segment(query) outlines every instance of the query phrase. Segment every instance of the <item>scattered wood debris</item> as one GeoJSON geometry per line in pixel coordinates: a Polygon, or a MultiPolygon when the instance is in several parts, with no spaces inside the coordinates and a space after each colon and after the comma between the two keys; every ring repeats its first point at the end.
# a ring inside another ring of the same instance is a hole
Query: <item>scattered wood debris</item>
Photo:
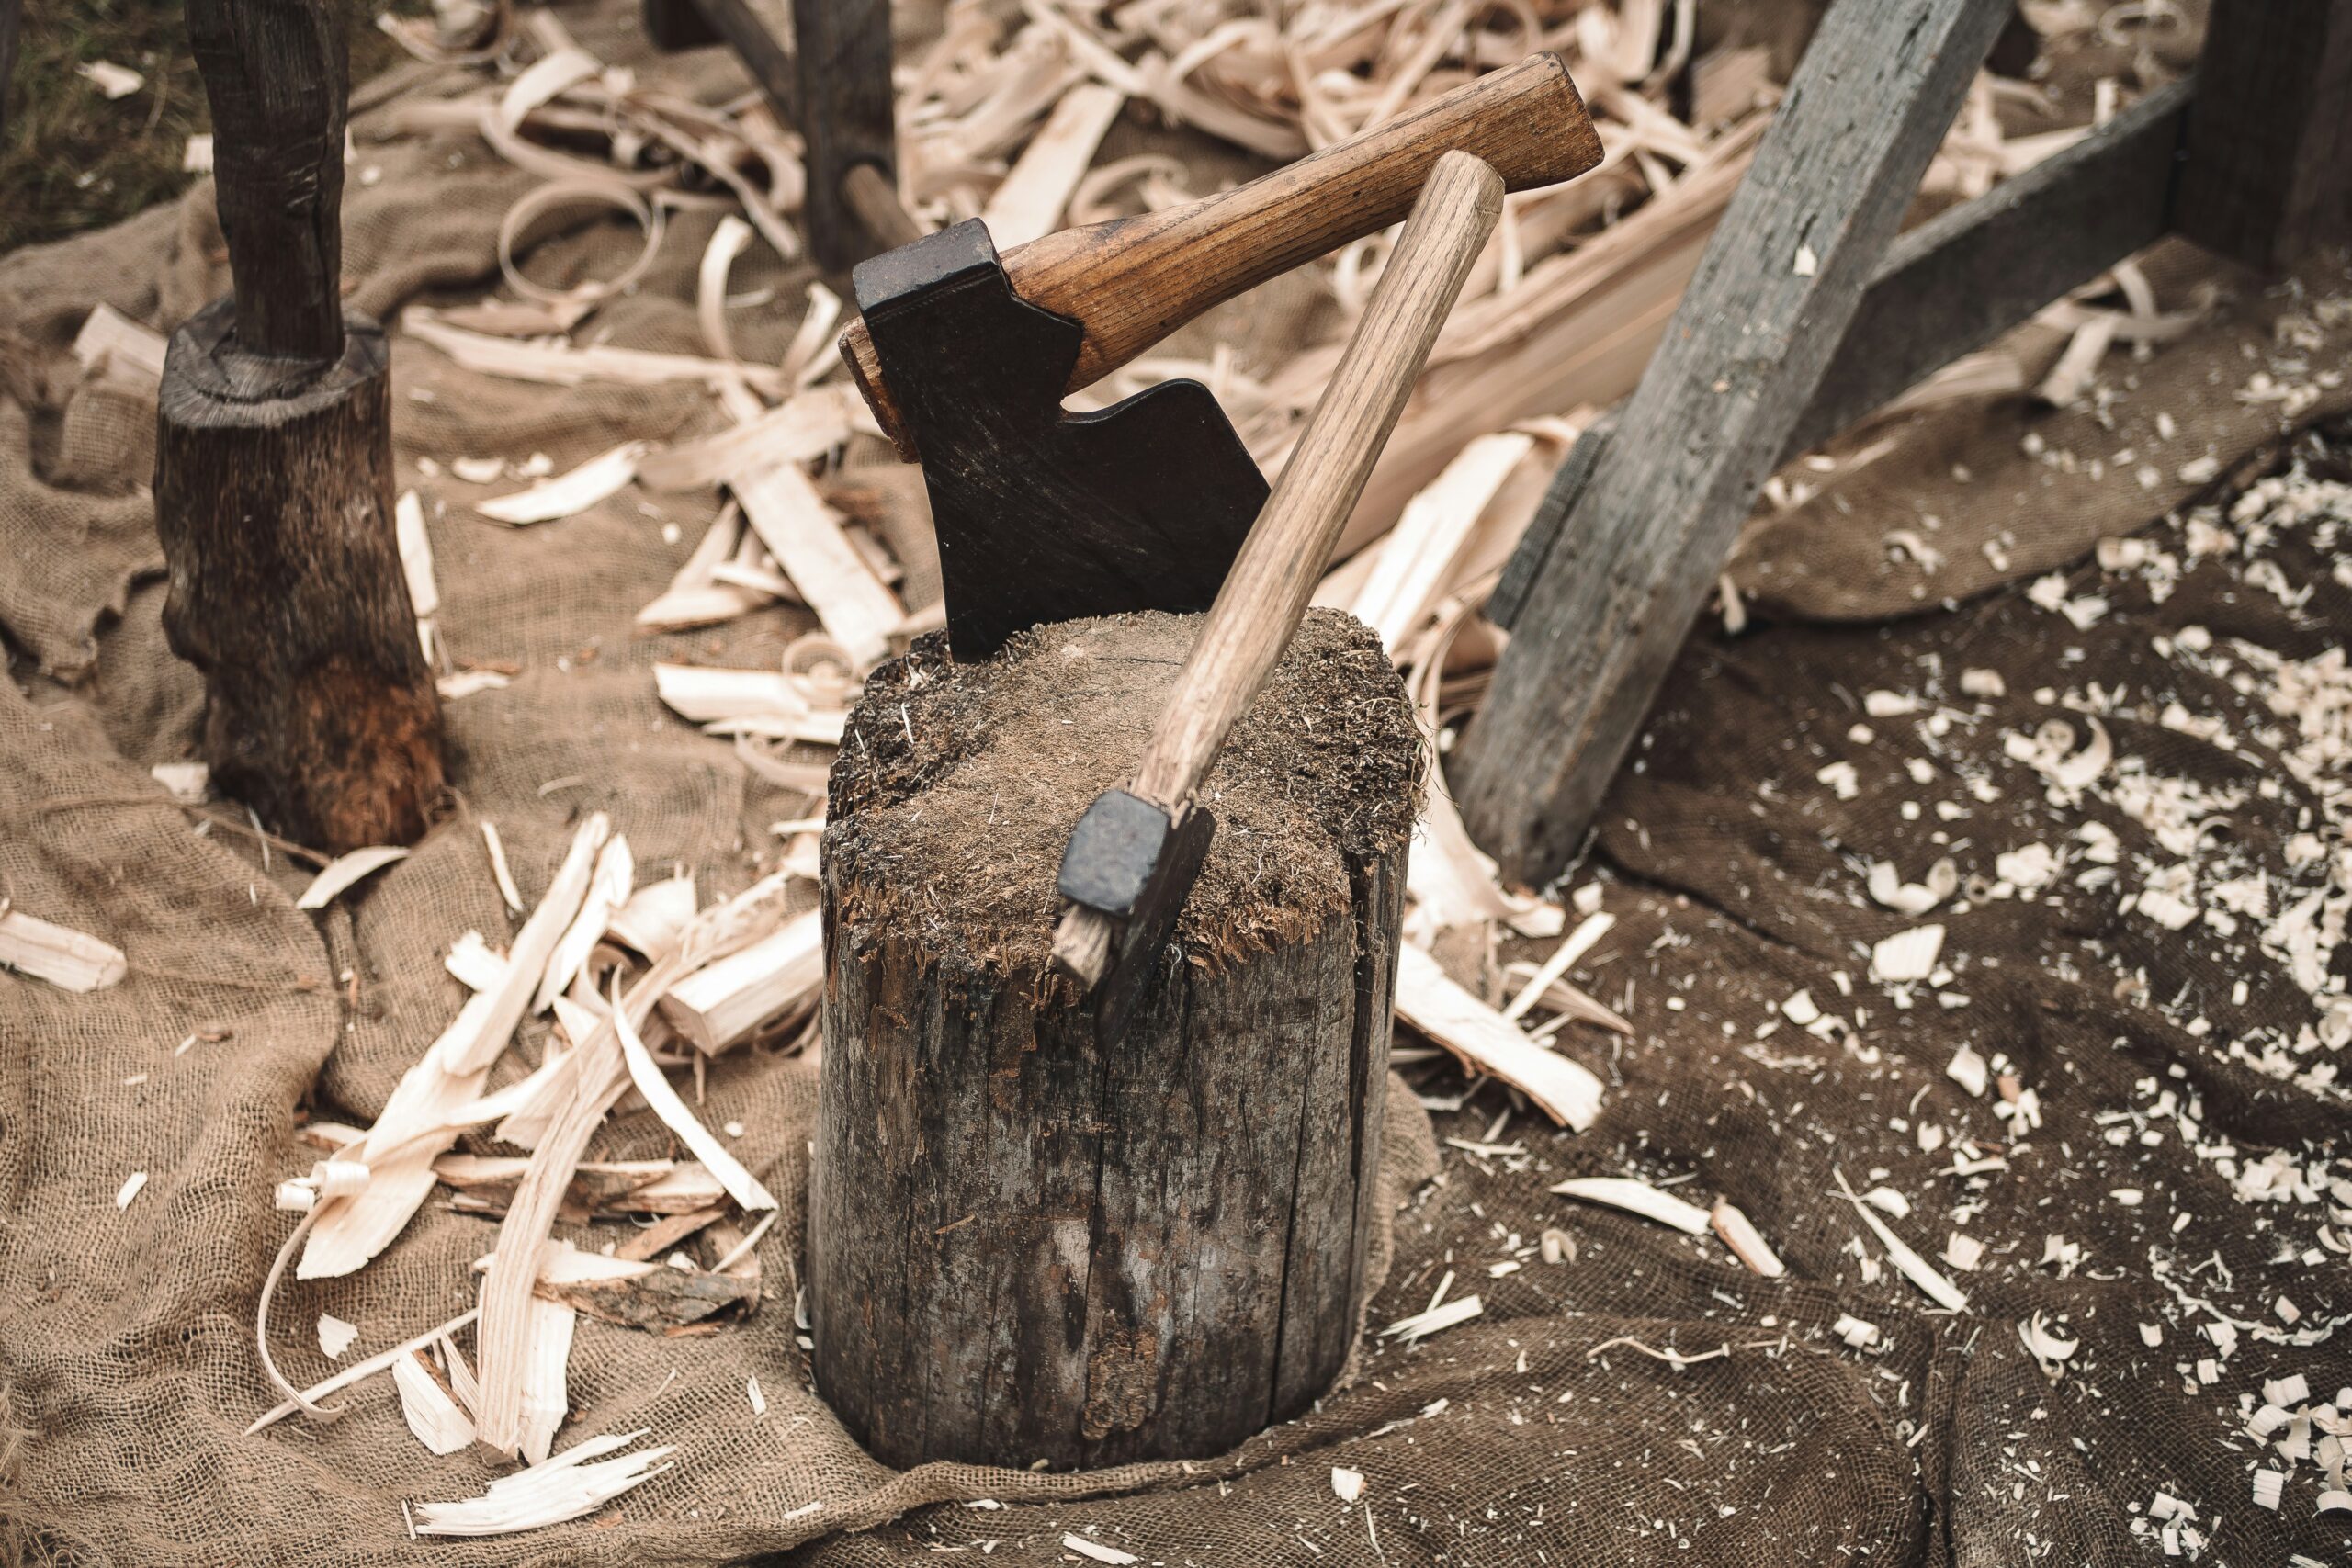
{"type": "Polygon", "coordinates": [[[393,846],[370,846],[346,852],[322,869],[297,900],[296,908],[305,910],[319,910],[333,902],[335,897],[375,872],[408,857],[411,852],[407,848],[393,846]]]}
{"type": "Polygon", "coordinates": [[[0,964],[70,991],[86,992],[117,985],[129,973],[126,956],[120,950],[96,937],[42,919],[0,902],[0,964]]]}
{"type": "Polygon", "coordinates": [[[646,1428],[627,1433],[587,1438],[537,1465],[491,1482],[481,1497],[448,1503],[418,1502],[414,1506],[416,1535],[481,1537],[515,1533],[576,1518],[674,1467],[672,1446],[656,1446],[611,1459],[604,1458],[648,1435],[646,1428]]]}

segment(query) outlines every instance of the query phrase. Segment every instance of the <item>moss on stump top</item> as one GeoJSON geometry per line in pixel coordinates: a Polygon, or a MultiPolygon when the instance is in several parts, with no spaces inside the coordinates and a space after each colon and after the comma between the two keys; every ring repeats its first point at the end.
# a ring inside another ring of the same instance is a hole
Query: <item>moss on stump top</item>
{"type": "MultiPolygon", "coordinates": [[[[1096,795],[1130,777],[1202,617],[1138,613],[1033,627],[985,662],[955,664],[936,634],[874,671],[852,716],[831,782],[823,849],[837,915],[862,927],[918,928],[944,959],[1006,975],[1043,969],[1058,908],[1055,877],[1073,824],[1096,795]]],[[[1182,917],[1177,940],[1195,960],[1214,964],[1306,936],[1350,908],[1349,868],[1396,850],[1409,833],[1419,805],[1424,753],[1402,683],[1371,630],[1342,612],[1312,610],[1266,688],[1235,728],[1199,795],[1218,821],[1212,850],[1182,917]]]]}

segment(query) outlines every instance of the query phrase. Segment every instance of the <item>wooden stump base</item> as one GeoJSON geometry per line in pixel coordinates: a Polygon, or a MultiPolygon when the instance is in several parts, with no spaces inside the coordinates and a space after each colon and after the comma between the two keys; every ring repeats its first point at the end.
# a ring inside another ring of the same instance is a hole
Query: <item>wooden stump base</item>
{"type": "Polygon", "coordinates": [[[393,520],[388,350],[380,327],[348,314],[343,355],[325,368],[246,354],[235,344],[232,301],[223,298],[193,317],[170,340],[160,394],[155,494],[158,527],[171,573],[163,621],[172,649],[205,673],[208,697],[202,749],[217,789],[250,804],[274,830],[330,852],[419,839],[443,788],[440,713],[398,555],[393,520]]]}
{"type": "Polygon", "coordinates": [[[1102,1052],[1070,984],[1048,973],[1058,855],[1080,812],[1130,768],[1201,618],[1143,614],[1034,629],[985,663],[952,665],[935,636],[871,677],[832,776],[822,870],[828,968],[808,1279],[818,1387],[876,1458],[900,1467],[937,1459],[1059,1468],[1216,1454],[1308,1405],[1343,1368],[1359,1319],[1363,1263],[1372,1232],[1406,853],[1420,784],[1421,746],[1401,684],[1372,634],[1343,615],[1316,611],[1208,777],[1217,836],[1176,933],[1179,949],[1118,1047],[1102,1052]]]}

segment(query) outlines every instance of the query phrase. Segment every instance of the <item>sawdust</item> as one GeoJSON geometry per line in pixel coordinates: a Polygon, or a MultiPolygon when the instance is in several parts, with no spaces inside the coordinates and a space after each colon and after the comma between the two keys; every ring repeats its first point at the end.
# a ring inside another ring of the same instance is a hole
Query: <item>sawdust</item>
{"type": "MultiPolygon", "coordinates": [[[[1006,972],[1042,965],[1052,938],[1057,864],[1077,817],[1102,790],[1120,785],[1134,768],[1192,637],[1195,618],[1142,614],[1067,623],[1023,633],[987,663],[955,665],[936,635],[875,672],[849,722],[843,755],[856,761],[834,771],[824,851],[859,924],[911,919],[1006,972]]],[[[1425,755],[1399,681],[1374,635],[1350,615],[1312,611],[1265,691],[1236,728],[1200,797],[1217,816],[1216,840],[1177,930],[1193,961],[1216,963],[1303,937],[1350,906],[1348,869],[1390,851],[1410,829],[1419,804],[1425,755]]]]}

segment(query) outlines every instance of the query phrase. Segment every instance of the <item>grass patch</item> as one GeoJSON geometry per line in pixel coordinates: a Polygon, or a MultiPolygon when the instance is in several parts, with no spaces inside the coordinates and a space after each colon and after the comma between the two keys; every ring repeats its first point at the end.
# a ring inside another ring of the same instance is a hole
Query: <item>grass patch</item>
{"type": "MultiPolygon", "coordinates": [[[[0,141],[0,252],[110,224],[181,193],[195,179],[181,169],[187,138],[210,127],[201,79],[188,51],[182,8],[175,0],[27,0],[0,141]],[[110,102],[76,68],[101,60],[127,66],[147,78],[138,92],[110,102]]],[[[341,0],[350,14],[351,78],[361,83],[402,57],[398,46],[373,26],[379,0],[341,0]]]]}

